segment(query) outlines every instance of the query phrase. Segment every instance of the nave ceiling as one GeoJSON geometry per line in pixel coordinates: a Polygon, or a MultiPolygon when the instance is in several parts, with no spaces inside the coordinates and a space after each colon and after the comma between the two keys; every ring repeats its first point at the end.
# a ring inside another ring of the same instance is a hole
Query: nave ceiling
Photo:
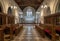
{"type": "Polygon", "coordinates": [[[15,0],[15,1],[19,6],[22,10],[26,7],[30,6],[34,8],[36,11],[38,9],[40,5],[43,1],[44,0],[15,0]]]}

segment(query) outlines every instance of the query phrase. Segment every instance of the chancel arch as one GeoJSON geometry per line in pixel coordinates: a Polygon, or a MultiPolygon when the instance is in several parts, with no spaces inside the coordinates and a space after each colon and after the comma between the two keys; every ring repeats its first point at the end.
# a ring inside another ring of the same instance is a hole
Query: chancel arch
{"type": "Polygon", "coordinates": [[[29,6],[27,7],[23,10],[24,21],[28,23],[29,22],[30,23],[34,22],[36,14],[35,9],[32,7],[29,6]]]}

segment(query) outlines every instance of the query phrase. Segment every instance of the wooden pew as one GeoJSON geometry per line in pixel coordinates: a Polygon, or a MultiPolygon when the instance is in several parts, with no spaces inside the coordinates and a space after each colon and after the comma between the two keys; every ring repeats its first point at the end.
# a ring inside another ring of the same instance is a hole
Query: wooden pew
{"type": "Polygon", "coordinates": [[[23,29],[23,25],[21,24],[14,24],[10,26],[13,28],[13,33],[16,37],[19,33],[20,31],[21,30],[23,29]]]}
{"type": "Polygon", "coordinates": [[[35,27],[39,34],[44,38],[45,38],[44,28],[43,27],[36,24],[35,27]]]}
{"type": "Polygon", "coordinates": [[[6,24],[6,14],[2,13],[0,13],[0,25],[6,24]]]}
{"type": "MultiPolygon", "coordinates": [[[[39,28],[37,25],[36,29],[38,27],[38,31],[39,30],[40,32],[42,27],[43,29],[42,28],[43,32],[41,32],[46,34],[47,33],[52,40],[52,41],[56,41],[58,37],[59,40],[60,34],[60,12],[57,13],[51,15],[45,16],[44,17],[44,24],[40,24],[40,26],[39,28]]],[[[44,35],[44,34],[43,33],[43,35],[44,35]]]]}
{"type": "MultiPolygon", "coordinates": [[[[0,24],[2,29],[2,32],[3,32],[4,37],[6,37],[5,33],[6,34],[6,30],[8,30],[11,29],[10,25],[8,24],[8,17],[9,15],[7,15],[3,13],[0,13],[0,24]],[[8,29],[8,28],[10,28],[8,29]]],[[[9,32],[12,33],[12,32],[9,32]]],[[[10,20],[11,20],[11,19],[10,20]]],[[[11,31],[11,30],[10,31],[11,31]]],[[[3,37],[3,36],[2,37],[3,37]]],[[[4,40],[4,39],[3,40],[4,40]]]]}
{"type": "Polygon", "coordinates": [[[4,37],[3,30],[0,25],[0,41],[4,41],[4,37]]]}
{"type": "Polygon", "coordinates": [[[57,33],[60,35],[60,25],[54,25],[56,32],[57,33]]]}
{"type": "Polygon", "coordinates": [[[2,41],[11,40],[15,38],[13,37],[17,35],[21,32],[19,31],[23,29],[23,25],[21,24],[15,24],[15,17],[13,15],[3,14],[5,13],[0,13],[0,40],[2,41]],[[15,35],[14,36],[14,34],[15,34],[15,35]]]}
{"type": "Polygon", "coordinates": [[[56,30],[60,32],[59,29],[60,31],[60,25],[59,27],[60,23],[60,12],[57,12],[57,13],[47,16],[44,17],[44,23],[45,27],[44,25],[45,29],[49,29],[47,30],[50,31],[50,34],[52,38],[52,41],[56,41],[58,35],[59,38],[59,36],[56,32],[56,30]]]}
{"type": "MultiPolygon", "coordinates": [[[[3,33],[4,27],[2,26],[6,24],[6,14],[0,12],[0,29],[3,29],[1,31],[3,34],[1,36],[2,36],[1,39],[4,35],[4,33],[3,33]]],[[[4,41],[4,37],[2,40],[4,41]]]]}

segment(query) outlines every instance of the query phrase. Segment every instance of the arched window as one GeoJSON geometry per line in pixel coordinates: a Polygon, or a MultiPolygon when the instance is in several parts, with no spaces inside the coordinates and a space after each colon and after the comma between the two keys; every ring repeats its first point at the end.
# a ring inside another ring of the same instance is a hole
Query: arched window
{"type": "Polygon", "coordinates": [[[28,17],[31,17],[32,15],[32,10],[30,9],[28,9],[27,12],[26,12],[28,17]]]}
{"type": "Polygon", "coordinates": [[[1,5],[0,7],[0,12],[2,12],[1,5]]]}
{"type": "Polygon", "coordinates": [[[57,11],[60,12],[60,2],[58,5],[57,11]]]}
{"type": "Polygon", "coordinates": [[[2,4],[0,2],[0,12],[2,12],[2,8],[3,10],[2,5],[2,4]]]}
{"type": "Polygon", "coordinates": [[[56,7],[56,12],[60,12],[60,0],[59,0],[56,7]]]}
{"type": "Polygon", "coordinates": [[[8,14],[12,14],[12,10],[10,6],[8,9],[8,14]]]}
{"type": "Polygon", "coordinates": [[[31,23],[35,22],[35,9],[29,6],[30,7],[26,7],[23,12],[24,14],[24,23],[31,23]]]}
{"type": "MultiPolygon", "coordinates": [[[[2,16],[0,14],[0,25],[2,25],[2,16]]],[[[2,5],[2,4],[0,2],[0,12],[2,12],[2,8],[3,10],[2,5]]]]}
{"type": "Polygon", "coordinates": [[[51,12],[50,7],[47,7],[47,12],[46,10],[48,16],[49,14],[50,16],[51,12]]]}

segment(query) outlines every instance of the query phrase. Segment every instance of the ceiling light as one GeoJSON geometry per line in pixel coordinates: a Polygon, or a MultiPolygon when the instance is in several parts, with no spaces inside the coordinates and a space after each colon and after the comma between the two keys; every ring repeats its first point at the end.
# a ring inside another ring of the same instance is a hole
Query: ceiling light
{"type": "Polygon", "coordinates": [[[43,4],[41,7],[42,8],[44,8],[43,4]]]}
{"type": "Polygon", "coordinates": [[[47,5],[44,5],[44,8],[47,8],[47,5]]]}
{"type": "Polygon", "coordinates": [[[17,9],[16,5],[15,7],[14,5],[14,9],[17,9]]]}
{"type": "Polygon", "coordinates": [[[13,8],[13,6],[10,7],[13,8]]]}

